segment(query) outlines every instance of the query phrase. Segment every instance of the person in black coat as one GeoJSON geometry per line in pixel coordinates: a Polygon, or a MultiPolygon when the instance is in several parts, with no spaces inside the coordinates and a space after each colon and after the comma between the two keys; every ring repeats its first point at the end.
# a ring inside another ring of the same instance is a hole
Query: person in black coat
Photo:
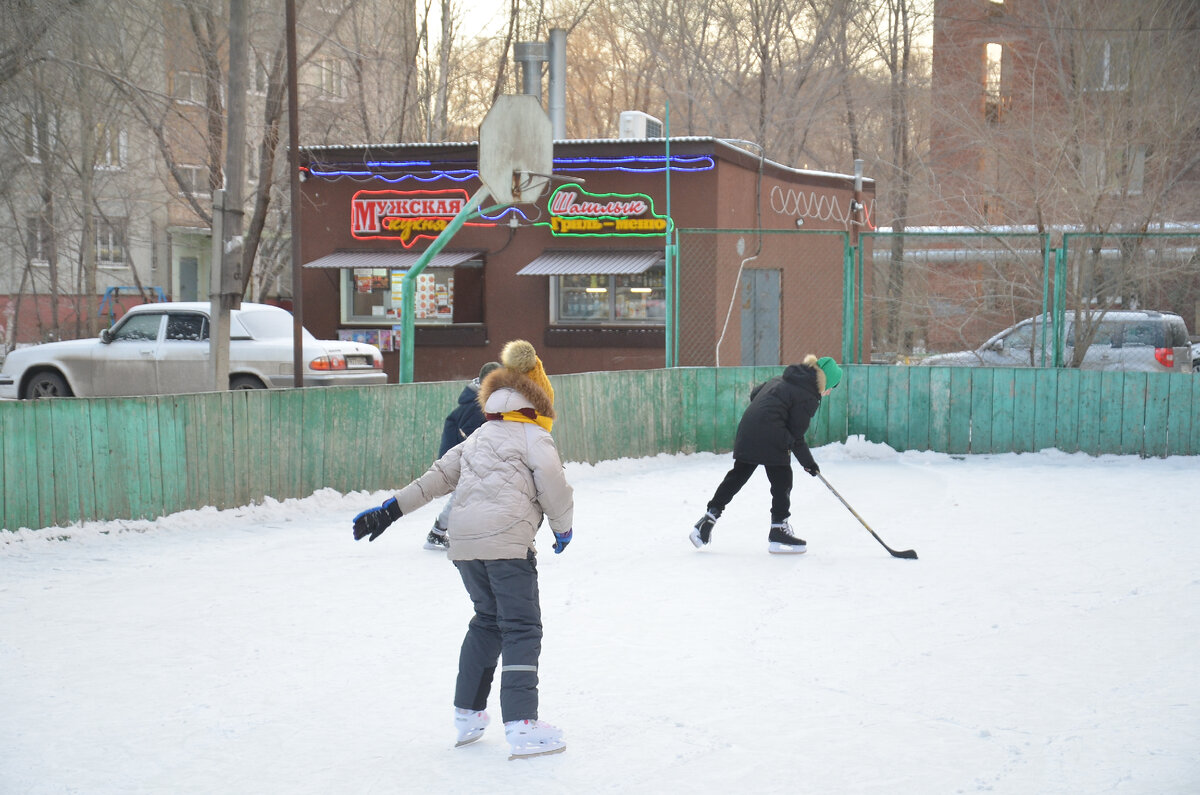
{"type": "Polygon", "coordinates": [[[777,554],[798,554],[806,551],[806,541],[795,536],[788,521],[790,514],[790,494],[793,483],[790,455],[794,455],[805,471],[815,477],[820,471],[803,437],[824,396],[840,383],[842,371],[834,359],[810,354],[799,364],[789,365],[781,375],[756,386],[752,391],[750,402],[739,423],[735,438],[733,453],[734,463],[709,502],[706,513],[696,524],[689,538],[698,549],[710,544],[713,526],[731,500],[745,484],[758,466],[763,466],[769,479],[772,500],[768,551],[777,554]]]}
{"type": "MultiPolygon", "coordinates": [[[[438,456],[440,460],[449,450],[463,441],[486,421],[483,412],[477,400],[481,383],[488,374],[501,367],[500,363],[492,361],[482,366],[477,377],[466,385],[457,400],[457,405],[445,419],[438,456]]],[[[426,539],[424,548],[432,550],[446,550],[448,546],[446,530],[453,499],[452,493],[445,503],[426,539]]]]}

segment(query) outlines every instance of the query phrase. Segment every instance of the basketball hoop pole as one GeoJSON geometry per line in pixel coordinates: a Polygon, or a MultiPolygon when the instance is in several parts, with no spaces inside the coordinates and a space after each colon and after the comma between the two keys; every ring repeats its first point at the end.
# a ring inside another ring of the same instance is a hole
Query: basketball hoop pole
{"type": "Polygon", "coordinates": [[[417,278],[430,262],[459,230],[470,215],[474,214],[491,193],[486,185],[480,187],[420,256],[415,264],[402,278],[400,369],[399,376],[399,383],[412,383],[414,376],[414,353],[415,285],[417,278]]]}

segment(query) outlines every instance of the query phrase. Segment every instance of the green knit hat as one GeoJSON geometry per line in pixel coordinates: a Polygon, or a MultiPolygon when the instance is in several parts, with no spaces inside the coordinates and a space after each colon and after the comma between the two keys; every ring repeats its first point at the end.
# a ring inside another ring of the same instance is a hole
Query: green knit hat
{"type": "Polygon", "coordinates": [[[826,356],[818,359],[816,363],[819,368],[824,372],[826,381],[826,388],[831,389],[837,387],[841,380],[842,376],[842,369],[833,358],[826,356]]]}

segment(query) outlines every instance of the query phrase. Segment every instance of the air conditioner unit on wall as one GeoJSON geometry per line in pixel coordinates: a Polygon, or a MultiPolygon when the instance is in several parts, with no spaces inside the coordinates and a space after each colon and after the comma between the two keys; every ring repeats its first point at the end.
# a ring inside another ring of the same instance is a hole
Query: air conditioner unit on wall
{"type": "Polygon", "coordinates": [[[619,139],[633,139],[656,138],[663,137],[663,125],[662,121],[641,111],[622,111],[619,116],[619,139]]]}

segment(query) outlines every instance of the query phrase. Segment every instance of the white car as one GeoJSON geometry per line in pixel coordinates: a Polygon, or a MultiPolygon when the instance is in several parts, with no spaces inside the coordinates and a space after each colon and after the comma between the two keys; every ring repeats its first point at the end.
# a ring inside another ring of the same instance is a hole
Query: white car
{"type": "MultiPolygon", "coordinates": [[[[63,341],[15,349],[7,355],[0,370],[0,398],[29,399],[52,397],[98,397],[190,393],[212,391],[209,334],[209,302],[169,302],[134,306],[110,329],[105,329],[98,338],[63,341]]],[[[229,389],[284,388],[294,386],[293,317],[285,308],[245,302],[230,315],[229,389]]],[[[304,329],[302,360],[305,364],[304,386],[386,384],[379,348],[351,341],[320,341],[304,329]]]]}

